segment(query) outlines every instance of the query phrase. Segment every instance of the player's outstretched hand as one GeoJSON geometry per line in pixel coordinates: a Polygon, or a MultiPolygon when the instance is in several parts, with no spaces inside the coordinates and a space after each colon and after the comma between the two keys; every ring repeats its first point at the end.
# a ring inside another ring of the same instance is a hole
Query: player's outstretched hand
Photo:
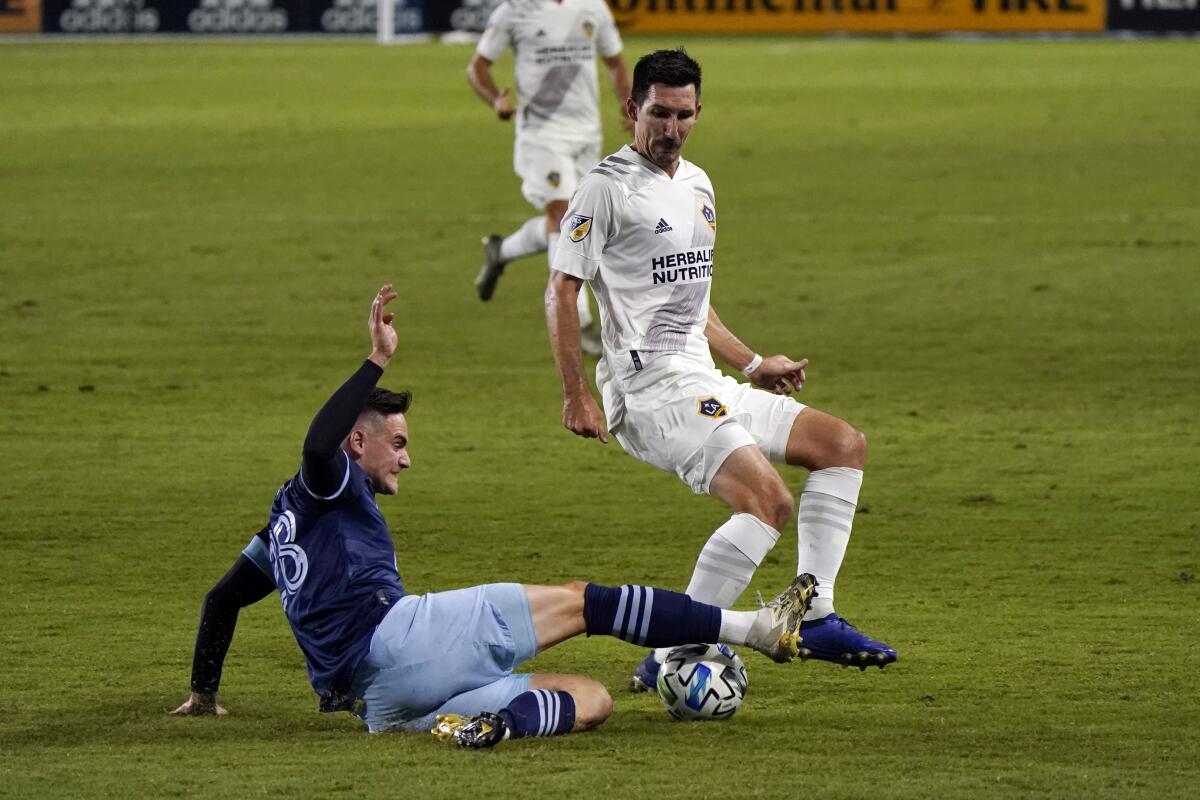
{"type": "Polygon", "coordinates": [[[506,86],[497,96],[492,105],[495,112],[500,120],[505,121],[509,120],[514,116],[516,109],[510,96],[510,89],[506,86]]]}
{"type": "Polygon", "coordinates": [[[193,692],[185,702],[169,714],[176,716],[224,716],[228,711],[217,702],[215,696],[197,694],[193,692]]]}
{"type": "Polygon", "coordinates": [[[809,363],[808,359],[793,360],[783,355],[773,355],[763,359],[762,363],[748,376],[754,385],[780,395],[799,391],[806,379],[805,368],[809,363]]]}
{"type": "Polygon", "coordinates": [[[563,414],[563,423],[566,428],[576,434],[585,438],[597,438],[603,443],[607,444],[608,436],[604,416],[590,393],[585,393],[579,397],[568,397],[564,399],[563,414]]]}
{"type": "Polygon", "coordinates": [[[391,313],[384,313],[384,307],[399,295],[392,290],[392,284],[385,284],[379,291],[373,301],[369,317],[369,327],[373,349],[370,358],[381,367],[385,367],[397,349],[398,341],[397,333],[392,325],[395,315],[391,313]]]}

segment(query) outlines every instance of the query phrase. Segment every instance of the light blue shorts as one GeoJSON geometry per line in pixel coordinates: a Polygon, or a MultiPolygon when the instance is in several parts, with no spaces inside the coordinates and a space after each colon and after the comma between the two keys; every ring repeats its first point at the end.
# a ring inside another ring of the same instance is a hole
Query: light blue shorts
{"type": "Polygon", "coordinates": [[[437,713],[472,715],[485,711],[497,712],[529,687],[530,674],[512,675],[513,669],[536,654],[537,644],[528,598],[521,584],[503,583],[401,598],[376,628],[369,653],[356,672],[352,693],[361,699],[354,710],[367,724],[371,733],[389,731],[428,732],[432,727],[437,713]]]}

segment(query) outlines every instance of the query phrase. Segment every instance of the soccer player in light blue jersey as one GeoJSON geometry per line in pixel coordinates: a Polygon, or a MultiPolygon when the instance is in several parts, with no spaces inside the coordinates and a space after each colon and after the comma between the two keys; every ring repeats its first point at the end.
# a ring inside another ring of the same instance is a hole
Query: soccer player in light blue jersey
{"type": "Polygon", "coordinates": [[[385,306],[397,296],[388,284],[375,296],[368,319],[373,352],[315,415],[305,440],[300,468],[276,493],[267,524],[205,598],[194,654],[191,694],[174,715],[225,714],[217,699],[221,670],[240,609],[277,591],[323,711],[353,711],[373,731],[432,731],[440,738],[468,748],[489,747],[507,738],[557,735],[596,727],[612,712],[612,700],[602,683],[580,675],[514,673],[514,669],[546,648],[580,634],[613,636],[642,646],[665,647],[697,642],[746,645],[781,663],[798,655],[800,622],[817,592],[812,575],[801,575],[765,607],[755,612],[726,611],[674,592],[638,585],[611,587],[581,582],[552,586],[499,583],[422,595],[407,594],[399,575],[394,545],[375,496],[397,494],[399,473],[413,466],[408,451],[410,394],[375,387],[397,349],[397,335],[385,306]]]}

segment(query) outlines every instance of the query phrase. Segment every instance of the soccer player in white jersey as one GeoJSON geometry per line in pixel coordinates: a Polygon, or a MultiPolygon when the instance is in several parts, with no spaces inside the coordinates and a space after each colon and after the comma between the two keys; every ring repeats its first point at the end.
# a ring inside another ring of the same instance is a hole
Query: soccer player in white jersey
{"type": "MultiPolygon", "coordinates": [[[[623,103],[630,93],[629,73],[622,56],[622,41],[605,0],[506,0],[494,9],[467,70],[469,81],[480,98],[505,122],[515,117],[514,169],[522,181],[522,194],[540,213],[505,238],[494,234],[484,238],[484,263],[475,282],[481,300],[489,300],[508,261],[546,251],[551,265],[561,219],[580,178],[599,161],[602,137],[596,64],[597,53],[603,60],[618,101],[623,103]],[[492,64],[510,47],[514,50],[517,103],[515,107],[508,88],[498,89],[491,74],[492,64]]],[[[583,347],[590,355],[601,355],[598,326],[593,322],[586,293],[580,291],[577,300],[583,347]]]]}
{"type": "MultiPolygon", "coordinates": [[[[629,454],[676,475],[695,491],[721,498],[735,512],[704,544],[686,591],[692,598],[728,609],[737,599],[795,511],[793,496],[771,463],[801,466],[811,471],[799,500],[797,573],[813,572],[822,587],[802,626],[802,655],[850,666],[884,666],[897,658],[894,649],[861,633],[833,610],[835,580],[849,540],[866,454],[865,436],[843,420],[803,405],[788,396],[803,384],[807,362],[782,355],[759,356],[724,325],[710,303],[717,216],[713,187],[703,169],[681,158],[681,148],[700,115],[700,66],[682,50],[654,52],[637,62],[626,111],[635,124],[634,142],[600,162],[582,181],[569,203],[546,294],[547,323],[564,390],[563,424],[574,433],[606,442],[610,430],[629,454]],[[604,354],[595,373],[604,408],[603,415],[588,389],[577,344],[575,300],[584,281],[591,285],[601,312],[604,354]],[[715,368],[713,354],[745,374],[750,384],[728,378],[715,368]]],[[[653,687],[662,653],[648,655],[634,674],[634,688],[653,687]]]]}

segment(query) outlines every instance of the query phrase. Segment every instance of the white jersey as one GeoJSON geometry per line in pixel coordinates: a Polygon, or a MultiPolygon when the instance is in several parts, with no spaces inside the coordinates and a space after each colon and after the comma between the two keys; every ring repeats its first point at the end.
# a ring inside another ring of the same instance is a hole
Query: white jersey
{"type": "Polygon", "coordinates": [[[620,423],[624,409],[624,395],[680,372],[715,368],[706,336],[716,230],[715,194],[707,174],[696,165],[681,159],[673,177],[626,146],[605,159],[584,177],[572,198],[564,219],[553,268],[589,282],[600,308],[604,355],[596,374],[611,429],[620,423]]]}
{"type": "Polygon", "coordinates": [[[507,0],[495,8],[475,52],[494,63],[510,45],[514,51],[518,103],[516,119],[516,136],[583,144],[600,140],[602,134],[599,110],[599,94],[595,61],[597,53],[606,58],[618,55],[622,49],[622,42],[610,10],[603,0],[507,0]]]}

